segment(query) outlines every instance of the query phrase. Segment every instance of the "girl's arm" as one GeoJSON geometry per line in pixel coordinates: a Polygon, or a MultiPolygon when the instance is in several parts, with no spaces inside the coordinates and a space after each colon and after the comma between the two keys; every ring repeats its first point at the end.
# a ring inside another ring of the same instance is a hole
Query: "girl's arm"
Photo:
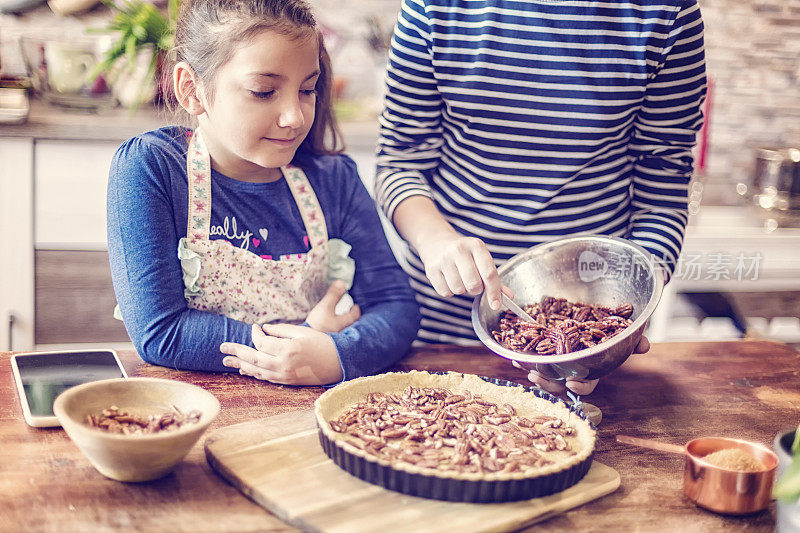
{"type": "Polygon", "coordinates": [[[679,254],[687,221],[687,192],[693,169],[692,149],[695,143],[695,136],[703,121],[701,106],[706,90],[706,81],[703,39],[703,25],[696,0],[684,0],[663,48],[663,63],[648,84],[629,147],[631,155],[634,159],[632,213],[629,229],[629,237],[652,253],[662,265],[667,276],[671,275],[679,254]]]}
{"type": "MultiPolygon", "coordinates": [[[[177,255],[178,230],[185,231],[185,216],[176,216],[172,198],[176,191],[169,173],[181,171],[185,163],[170,160],[170,156],[140,138],[135,138],[123,144],[117,152],[111,165],[107,195],[107,224],[109,256],[115,292],[128,334],[141,357],[148,363],[182,369],[213,371],[232,371],[221,363],[220,343],[227,341],[251,345],[250,325],[218,315],[187,308],[181,268],[177,255]]],[[[185,208],[185,201],[176,203],[185,208]]],[[[185,186],[178,195],[185,194],[185,186]]]]}
{"type": "Polygon", "coordinates": [[[337,215],[341,222],[340,238],[352,246],[350,256],[355,260],[356,270],[350,294],[360,307],[362,315],[353,325],[337,333],[330,334],[336,346],[345,380],[376,373],[392,365],[406,354],[416,336],[420,321],[419,309],[406,275],[399,266],[386,239],[374,202],[358,177],[357,170],[352,160],[342,158],[345,163],[341,169],[352,177],[341,182],[350,184],[349,193],[342,203],[341,212],[337,215]]]}

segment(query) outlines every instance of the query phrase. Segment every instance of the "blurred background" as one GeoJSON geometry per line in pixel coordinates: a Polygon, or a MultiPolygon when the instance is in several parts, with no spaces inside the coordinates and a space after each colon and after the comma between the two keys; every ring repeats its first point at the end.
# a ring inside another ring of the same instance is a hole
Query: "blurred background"
{"type": "MultiPolygon", "coordinates": [[[[159,90],[160,56],[165,44],[145,35],[127,48],[123,36],[133,33],[134,15],[91,0],[0,0],[0,349],[38,349],[96,344],[128,346],[124,327],[110,316],[114,305],[105,250],[105,186],[110,158],[123,139],[170,122],[159,90]],[[104,31],[112,20],[122,21],[124,32],[104,31]],[[121,61],[104,64],[122,46],[121,61]]],[[[760,337],[800,344],[800,19],[800,0],[699,0],[704,19],[710,84],[706,125],[700,135],[690,201],[691,220],[680,265],[650,325],[649,336],[656,341],[760,337]]],[[[384,67],[389,40],[401,0],[313,0],[334,65],[337,113],[349,152],[358,164],[363,181],[371,188],[384,67]]],[[[167,2],[138,6],[148,24],[163,24],[167,17],[167,2]]]]}

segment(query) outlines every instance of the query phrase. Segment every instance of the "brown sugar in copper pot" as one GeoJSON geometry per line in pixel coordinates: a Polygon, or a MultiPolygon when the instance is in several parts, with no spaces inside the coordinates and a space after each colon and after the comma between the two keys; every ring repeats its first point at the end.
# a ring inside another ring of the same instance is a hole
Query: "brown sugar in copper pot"
{"type": "Polygon", "coordinates": [[[684,482],[683,487],[685,496],[698,506],[721,514],[734,515],[748,514],[760,511],[768,507],[776,474],[778,459],[776,454],[761,444],[737,439],[717,437],[706,437],[695,439],[682,446],[617,434],[616,441],[623,443],[673,453],[685,455],[684,482]],[[758,471],[746,471],[727,469],[708,462],[703,458],[717,451],[732,448],[743,450],[764,467],[758,471]]]}
{"type": "Polygon", "coordinates": [[[685,448],[684,492],[686,496],[700,506],[719,513],[735,515],[748,514],[763,510],[769,505],[777,467],[777,457],[771,450],[760,444],[742,440],[725,438],[707,437],[690,441],[685,448]],[[707,462],[703,458],[720,449],[736,448],[746,451],[765,467],[762,471],[750,472],[725,469],[707,462]]]}

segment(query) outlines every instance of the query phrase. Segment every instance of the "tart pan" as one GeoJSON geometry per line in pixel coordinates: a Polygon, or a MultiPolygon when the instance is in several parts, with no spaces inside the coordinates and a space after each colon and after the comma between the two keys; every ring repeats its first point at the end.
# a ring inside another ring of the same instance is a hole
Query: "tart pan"
{"type": "MultiPolygon", "coordinates": [[[[580,481],[590,469],[594,454],[594,449],[586,459],[566,469],[550,474],[529,478],[502,480],[470,480],[446,478],[403,471],[378,463],[375,459],[357,456],[344,449],[339,443],[327,437],[320,428],[318,433],[321,445],[326,455],[332,459],[334,463],[352,475],[370,483],[378,485],[390,490],[420,497],[456,502],[495,503],[524,500],[548,495],[565,490],[580,481]]],[[[562,400],[543,390],[525,386],[509,381],[480,376],[484,381],[501,386],[520,387],[542,399],[555,403],[564,403],[562,400]]],[[[596,428],[584,413],[573,406],[566,407],[587,422],[593,430],[596,428]]],[[[433,374],[445,374],[441,372],[429,372],[433,374]]]]}

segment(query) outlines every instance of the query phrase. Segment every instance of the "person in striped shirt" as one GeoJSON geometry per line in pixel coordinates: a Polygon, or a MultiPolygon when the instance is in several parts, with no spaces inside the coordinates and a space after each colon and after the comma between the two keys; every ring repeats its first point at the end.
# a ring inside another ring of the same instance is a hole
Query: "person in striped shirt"
{"type": "MultiPolygon", "coordinates": [[[[687,221],[687,190],[693,167],[692,147],[703,119],[701,109],[706,87],[702,20],[697,0],[628,1],[538,0],[403,0],[388,59],[384,108],[381,115],[375,193],[377,202],[407,244],[399,253],[416,292],[423,317],[416,343],[477,344],[469,315],[472,298],[485,290],[492,308],[499,309],[502,286],[495,268],[512,256],[542,242],[581,233],[627,237],[651,252],[669,278],[678,257],[687,221]]],[[[582,395],[592,391],[596,382],[567,381],[566,386],[582,395]]],[[[564,388],[531,372],[529,380],[558,393],[564,388]]],[[[637,351],[648,350],[645,339],[637,351]]]]}

